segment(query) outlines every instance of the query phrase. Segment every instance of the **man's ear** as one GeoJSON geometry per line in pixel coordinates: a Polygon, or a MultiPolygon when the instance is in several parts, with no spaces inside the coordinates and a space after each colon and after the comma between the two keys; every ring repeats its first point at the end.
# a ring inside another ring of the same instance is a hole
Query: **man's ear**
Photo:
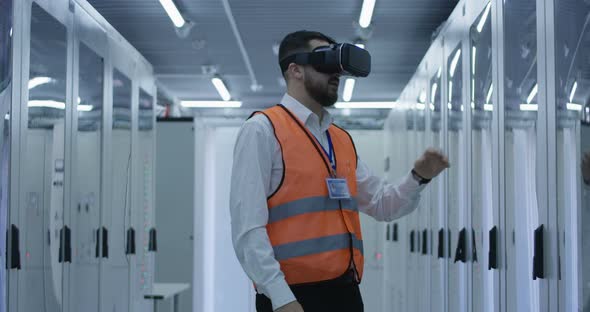
{"type": "Polygon", "coordinates": [[[291,63],[288,68],[288,72],[291,76],[293,78],[297,80],[299,80],[303,79],[304,75],[303,67],[294,63],[291,63]]]}

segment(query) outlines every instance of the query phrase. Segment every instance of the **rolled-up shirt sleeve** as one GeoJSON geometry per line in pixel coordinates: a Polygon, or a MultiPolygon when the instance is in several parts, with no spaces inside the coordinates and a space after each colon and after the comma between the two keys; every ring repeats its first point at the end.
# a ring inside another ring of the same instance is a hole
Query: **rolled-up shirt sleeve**
{"type": "Polygon", "coordinates": [[[394,184],[389,183],[384,179],[373,174],[366,164],[359,159],[356,173],[357,177],[358,195],[357,199],[360,211],[372,217],[378,221],[384,221],[389,222],[402,217],[414,211],[418,206],[420,199],[420,194],[426,185],[420,185],[412,176],[410,172],[405,176],[398,183],[394,184]]]}
{"type": "Polygon", "coordinates": [[[230,203],[232,238],[235,253],[245,272],[257,287],[257,291],[269,297],[275,310],[288,303],[296,300],[286,281],[280,265],[274,256],[274,252],[266,230],[268,219],[268,210],[266,194],[269,187],[271,177],[273,148],[272,143],[275,138],[271,129],[267,129],[265,124],[260,122],[259,118],[266,118],[259,115],[246,122],[240,131],[235,145],[231,184],[230,203]]]}

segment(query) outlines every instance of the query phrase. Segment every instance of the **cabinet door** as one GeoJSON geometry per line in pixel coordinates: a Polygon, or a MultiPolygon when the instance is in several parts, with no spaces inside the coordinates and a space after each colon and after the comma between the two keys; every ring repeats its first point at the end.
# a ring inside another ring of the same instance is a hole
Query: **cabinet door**
{"type": "Polygon", "coordinates": [[[154,171],[155,131],[154,98],[146,91],[141,88],[139,90],[139,105],[137,145],[137,154],[133,159],[135,165],[137,176],[137,187],[134,189],[137,195],[136,207],[137,237],[138,242],[137,255],[137,259],[134,278],[136,283],[139,296],[137,298],[136,311],[146,311],[151,309],[151,303],[143,299],[143,294],[151,290],[154,279],[154,253],[157,248],[157,232],[155,227],[154,208],[154,171]]]}
{"type": "Polygon", "coordinates": [[[555,46],[556,133],[557,203],[559,266],[559,311],[590,311],[590,228],[590,204],[588,195],[590,188],[590,138],[589,123],[590,109],[589,104],[590,94],[587,90],[590,86],[590,61],[588,57],[590,50],[590,2],[579,0],[554,0],[555,46]],[[582,175],[579,171],[581,162],[584,165],[582,175]]]}
{"type": "MultiPolygon", "coordinates": [[[[444,184],[439,177],[438,179],[434,179],[430,182],[429,191],[430,224],[433,231],[431,245],[432,248],[430,266],[431,273],[430,292],[431,296],[430,305],[430,311],[445,311],[446,303],[445,289],[446,285],[446,261],[448,250],[446,242],[446,218],[444,198],[444,184]]],[[[430,128],[428,132],[430,137],[429,141],[431,146],[443,150],[442,125],[442,67],[439,67],[435,75],[430,80],[430,92],[428,109],[430,110],[430,128]]]]}
{"type": "Polygon", "coordinates": [[[494,105],[493,100],[494,89],[492,60],[495,54],[492,48],[492,4],[490,1],[471,26],[469,31],[471,55],[470,69],[471,83],[471,154],[472,166],[471,231],[472,289],[472,312],[494,312],[498,307],[498,302],[495,302],[495,269],[498,257],[496,250],[489,252],[494,247],[489,245],[494,240],[489,236],[498,234],[492,230],[499,219],[499,214],[494,204],[494,200],[493,173],[494,167],[493,156],[498,147],[493,144],[494,105]],[[490,257],[496,257],[492,261],[490,264],[490,257]]]}
{"type": "MultiPolygon", "coordinates": [[[[11,247],[7,245],[7,230],[10,223],[9,218],[9,177],[11,145],[11,115],[10,111],[12,103],[11,98],[12,94],[12,57],[11,53],[12,45],[12,1],[2,1],[0,4],[0,268],[6,268],[11,269],[16,266],[8,262],[7,255],[10,256],[6,251],[11,247]]],[[[6,304],[7,300],[8,290],[7,270],[0,269],[0,308],[0,312],[5,312],[7,308],[6,304]]]]}
{"type": "Polygon", "coordinates": [[[103,211],[101,228],[108,229],[109,249],[108,258],[103,258],[101,265],[102,269],[101,282],[102,286],[101,311],[105,312],[118,311],[116,312],[129,311],[130,303],[130,264],[135,256],[131,248],[134,241],[130,234],[134,230],[132,220],[132,180],[131,176],[132,142],[132,83],[129,77],[117,69],[113,69],[112,76],[112,120],[106,127],[110,127],[110,155],[109,174],[104,178],[108,180],[110,201],[103,211]],[[130,249],[125,248],[128,242],[130,249]]]}
{"type": "Polygon", "coordinates": [[[451,52],[447,59],[447,90],[448,97],[447,108],[447,129],[448,153],[449,161],[454,165],[449,168],[447,176],[447,211],[448,233],[451,247],[448,262],[448,311],[466,311],[467,297],[467,250],[466,246],[467,236],[466,221],[467,221],[465,196],[466,182],[466,135],[464,115],[463,76],[463,61],[466,54],[460,43],[455,46],[449,46],[451,52]]]}
{"type": "MultiPolygon", "coordinates": [[[[28,73],[28,101],[24,102],[22,131],[21,160],[23,164],[21,172],[20,198],[21,206],[20,210],[22,255],[22,270],[19,274],[19,288],[18,311],[41,311],[45,312],[62,311],[64,306],[62,293],[64,264],[72,261],[71,239],[72,231],[64,222],[65,188],[68,182],[66,170],[72,166],[66,156],[66,112],[71,104],[67,99],[68,83],[71,78],[68,61],[71,55],[68,50],[68,32],[65,25],[36,3],[26,9],[30,11],[30,53],[28,73]]],[[[58,3],[52,9],[58,9],[62,3],[58,3]]]]}
{"type": "Polygon", "coordinates": [[[70,311],[80,311],[97,312],[99,308],[99,265],[101,257],[108,256],[106,248],[108,237],[97,236],[100,226],[100,214],[103,206],[101,184],[102,180],[103,130],[103,101],[104,59],[83,42],[78,44],[78,78],[77,82],[78,98],[77,109],[74,114],[75,124],[73,139],[73,173],[72,177],[73,187],[71,205],[69,213],[74,236],[72,245],[73,251],[73,256],[70,274],[70,311]]]}
{"type": "Polygon", "coordinates": [[[506,1],[503,8],[504,56],[504,126],[504,164],[505,211],[506,281],[506,291],[507,311],[540,311],[546,305],[547,295],[541,292],[541,278],[543,271],[541,249],[543,237],[546,228],[541,220],[542,212],[540,207],[546,192],[542,190],[543,174],[547,169],[541,162],[545,140],[540,129],[545,126],[544,119],[539,112],[540,103],[539,98],[539,83],[537,75],[537,9],[535,0],[506,1]]]}

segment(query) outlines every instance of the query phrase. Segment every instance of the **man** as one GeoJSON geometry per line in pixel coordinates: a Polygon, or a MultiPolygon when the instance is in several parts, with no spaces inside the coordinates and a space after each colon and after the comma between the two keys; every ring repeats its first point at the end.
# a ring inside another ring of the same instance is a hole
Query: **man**
{"type": "MultiPolygon", "coordinates": [[[[285,312],[348,311],[363,312],[363,305],[358,286],[362,277],[363,261],[359,211],[383,221],[390,221],[412,212],[417,206],[423,185],[449,167],[447,158],[437,151],[429,149],[415,164],[415,169],[396,187],[371,174],[367,166],[358,159],[352,138],[344,130],[332,125],[332,118],[325,108],[334,105],[337,100],[341,72],[326,73],[326,68],[316,64],[307,65],[301,60],[321,59],[309,55],[335,47],[336,41],[318,32],[300,31],[286,36],[280,45],[279,58],[288,89],[280,105],[255,115],[246,122],[238,135],[234,155],[230,203],[234,249],[241,264],[257,289],[256,306],[258,312],[276,311],[285,312]]],[[[366,51],[356,51],[359,56],[366,51]]]]}

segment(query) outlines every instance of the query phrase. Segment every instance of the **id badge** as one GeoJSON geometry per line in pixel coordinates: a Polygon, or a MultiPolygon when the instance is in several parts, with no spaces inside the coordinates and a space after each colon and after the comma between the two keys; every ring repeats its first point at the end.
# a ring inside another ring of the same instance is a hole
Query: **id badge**
{"type": "Polygon", "coordinates": [[[330,198],[333,199],[350,199],[351,197],[347,182],[347,179],[329,178],[327,180],[326,178],[330,198]]]}

